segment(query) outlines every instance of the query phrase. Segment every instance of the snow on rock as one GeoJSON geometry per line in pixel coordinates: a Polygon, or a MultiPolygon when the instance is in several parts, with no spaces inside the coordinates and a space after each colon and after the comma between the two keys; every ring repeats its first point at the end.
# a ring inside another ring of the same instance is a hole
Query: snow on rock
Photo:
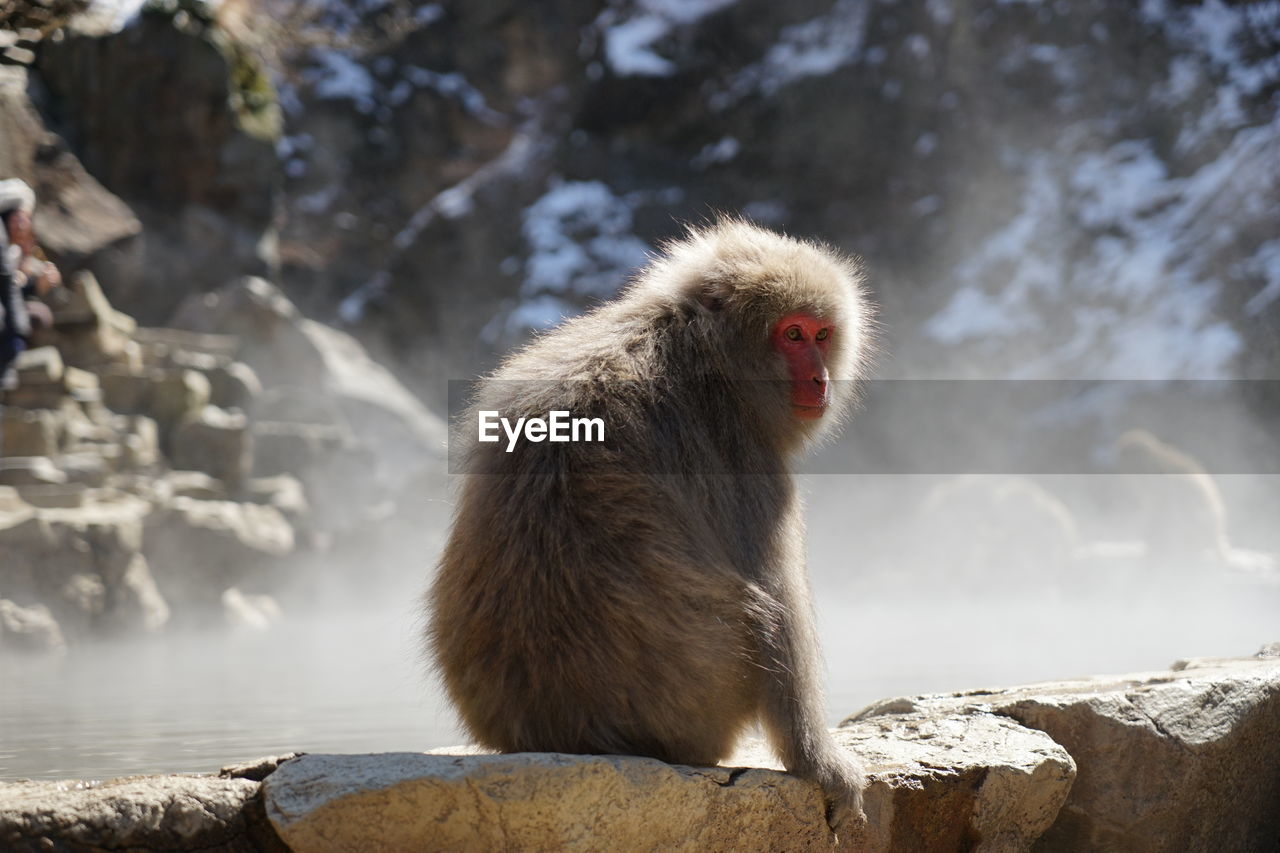
{"type": "MultiPolygon", "coordinates": [[[[419,88],[428,88],[447,98],[457,101],[468,114],[490,124],[499,124],[505,120],[504,116],[488,106],[482,93],[469,83],[462,74],[455,72],[439,72],[414,66],[406,66],[401,70],[404,78],[391,92],[392,100],[397,100],[397,92],[405,92],[400,88],[407,83],[419,88]]],[[[398,98],[401,102],[407,97],[407,93],[398,98]]]]}
{"type": "Polygon", "coordinates": [[[315,48],[312,54],[316,64],[305,76],[312,84],[314,95],[323,100],[350,100],[361,113],[371,113],[376,104],[377,85],[370,71],[345,52],[330,48],[315,48]]]}
{"type": "MultiPolygon", "coordinates": [[[[1082,121],[1045,148],[1007,153],[1019,188],[1017,208],[954,269],[951,299],[922,326],[932,340],[985,358],[998,374],[1021,378],[1080,376],[1103,378],[1229,378],[1245,345],[1238,332],[1217,312],[1226,288],[1252,288],[1243,310],[1254,317],[1280,297],[1280,242],[1259,234],[1259,223],[1280,221],[1280,118],[1272,112],[1251,121],[1244,104],[1280,76],[1280,62],[1273,53],[1247,49],[1247,11],[1213,0],[1194,7],[1173,7],[1162,0],[1147,0],[1142,9],[1149,24],[1160,27],[1178,50],[1151,94],[1158,103],[1186,112],[1171,152],[1161,151],[1148,139],[1117,139],[1106,115],[1082,121]]],[[[1041,51],[1036,60],[1060,64],[1071,60],[1041,51]]]]}
{"type": "Polygon", "coordinates": [[[530,251],[525,267],[524,294],[531,296],[540,293],[570,293],[588,296],[608,296],[617,288],[629,270],[644,263],[649,246],[631,234],[632,210],[626,200],[617,196],[600,181],[564,181],[553,187],[524,212],[523,235],[530,251]]]}
{"type": "MultiPolygon", "coordinates": [[[[495,317],[481,334],[487,340],[518,336],[530,330],[546,329],[581,310],[584,303],[611,296],[632,271],[646,262],[650,247],[632,233],[633,211],[640,204],[671,201],[671,192],[639,192],[620,197],[600,181],[567,181],[556,178],[543,195],[523,212],[522,235],[529,252],[523,264],[523,279],[516,305],[495,317]]],[[[511,273],[519,272],[519,267],[513,263],[511,273]]]]}
{"type": "Polygon", "coordinates": [[[686,27],[717,11],[733,4],[738,0],[638,0],[628,4],[616,4],[605,10],[596,20],[596,26],[603,39],[605,58],[611,71],[618,76],[669,76],[677,70],[675,63],[659,54],[655,45],[678,27],[686,27]]]}
{"type": "Polygon", "coordinates": [[[785,28],[760,61],[747,66],[736,73],[725,91],[715,93],[708,101],[713,109],[722,110],[750,94],[758,93],[768,96],[802,78],[825,76],[857,60],[863,46],[869,4],[860,0],[837,0],[829,12],[808,21],[785,28]]]}

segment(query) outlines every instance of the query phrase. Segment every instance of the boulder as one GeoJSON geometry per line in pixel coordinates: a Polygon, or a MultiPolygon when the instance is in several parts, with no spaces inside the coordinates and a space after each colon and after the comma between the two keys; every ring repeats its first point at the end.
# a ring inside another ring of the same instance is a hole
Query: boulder
{"type": "Polygon", "coordinates": [[[148,3],[129,25],[117,31],[100,31],[86,21],[67,28],[61,40],[44,40],[36,68],[51,94],[60,126],[66,126],[91,171],[131,206],[146,228],[145,260],[136,275],[110,282],[114,301],[151,323],[166,316],[186,292],[217,286],[235,274],[266,271],[273,265],[273,219],[281,178],[280,165],[273,149],[281,128],[274,90],[258,57],[242,36],[255,28],[251,26],[234,35],[212,17],[210,4],[148,3]],[[118,132],[121,126],[147,127],[146,146],[118,132]]]}
{"type": "Polygon", "coordinates": [[[34,507],[41,508],[72,508],[83,507],[90,498],[89,487],[82,483],[69,483],[64,484],[25,486],[18,487],[18,493],[25,502],[34,507]]]}
{"type": "Polygon", "coordinates": [[[0,563],[0,595],[23,606],[46,605],[70,642],[77,642],[108,626],[112,631],[153,630],[163,623],[146,572],[146,563],[136,563],[142,542],[142,519],[151,509],[145,501],[119,492],[102,491],[76,505],[38,509],[19,523],[0,529],[0,551],[6,555],[0,563]]]}
{"type": "Polygon", "coordinates": [[[133,318],[114,309],[108,301],[95,276],[87,270],[68,276],[66,289],[53,307],[54,327],[46,339],[56,347],[68,364],[98,371],[109,365],[119,365],[129,368],[138,368],[141,350],[131,337],[137,325],[133,318]]]}
{"type": "Polygon", "coordinates": [[[43,853],[47,851],[157,850],[211,853],[242,853],[248,851],[287,853],[265,820],[257,797],[260,783],[247,779],[171,775],[117,779],[104,782],[32,782],[0,783],[0,847],[13,853],[43,853]]]}
{"type": "Polygon", "coordinates": [[[58,454],[62,427],[62,413],[58,410],[42,409],[28,410],[6,405],[0,411],[0,456],[39,457],[48,457],[58,454]]]}
{"type": "Polygon", "coordinates": [[[94,487],[105,486],[108,475],[117,468],[122,453],[120,445],[93,445],[91,453],[81,449],[76,452],[66,452],[56,459],[57,468],[69,483],[79,483],[94,487]]]}
{"type": "Polygon", "coordinates": [[[23,352],[15,362],[19,384],[6,396],[6,404],[18,408],[63,410],[69,414],[79,413],[83,416],[82,403],[98,403],[101,398],[98,377],[87,371],[64,365],[61,351],[53,346],[41,346],[23,352]]]}
{"type": "Polygon", "coordinates": [[[158,426],[153,419],[139,415],[119,416],[118,430],[122,434],[120,468],[132,471],[149,470],[155,467],[160,459],[158,426]]]}
{"type": "Polygon", "coordinates": [[[58,382],[63,378],[64,362],[57,348],[52,346],[42,346],[24,350],[19,354],[14,364],[19,384],[44,383],[58,382]]]}
{"type": "Polygon", "coordinates": [[[199,419],[209,402],[211,393],[210,383],[204,375],[192,370],[165,371],[152,386],[148,412],[155,418],[163,434],[167,434],[181,423],[199,419]]]}
{"type": "Polygon", "coordinates": [[[226,589],[268,573],[279,557],[289,554],[294,548],[294,530],[276,508],[255,504],[176,497],[149,517],[146,527],[144,551],[163,596],[178,610],[186,610],[189,615],[201,612],[211,613],[221,609],[221,596],[226,589]]]}
{"type": "MultiPolygon", "coordinates": [[[[306,755],[283,765],[263,782],[267,813],[280,836],[295,851],[454,849],[832,850],[821,793],[815,785],[758,764],[773,761],[751,746],[730,762],[746,759],[756,766],[695,768],[670,765],[651,759],[618,756],[393,754],[356,756],[306,755]]],[[[866,798],[869,827],[840,840],[839,849],[854,851],[949,851],[959,849],[1026,850],[1053,821],[1075,775],[1070,757],[1047,737],[992,714],[976,713],[943,720],[899,720],[836,733],[843,746],[856,748],[868,760],[871,781],[866,798]]]]}
{"type": "Polygon", "coordinates": [[[113,367],[102,370],[100,380],[104,403],[111,412],[127,415],[144,413],[149,411],[152,388],[164,373],[154,367],[135,371],[125,367],[113,367]]]}
{"type": "MultiPolygon", "coordinates": [[[[110,282],[137,274],[141,267],[140,222],[124,202],[107,190],[87,172],[62,138],[50,132],[29,97],[29,77],[26,68],[0,65],[0,176],[22,178],[35,190],[38,202],[34,223],[43,248],[67,275],[81,268],[95,269],[110,282]]],[[[19,4],[37,10],[41,4],[19,4]]]]}
{"type": "Polygon", "coordinates": [[[221,598],[224,618],[228,628],[234,631],[261,633],[268,630],[283,618],[283,613],[275,599],[268,595],[258,594],[245,594],[240,589],[233,587],[223,591],[221,598]]]}
{"type": "Polygon", "coordinates": [[[250,366],[240,361],[228,361],[216,365],[206,373],[211,385],[211,403],[222,408],[237,408],[246,411],[251,411],[254,400],[262,393],[262,383],[250,366]]]}
{"type": "Polygon", "coordinates": [[[59,653],[65,651],[66,643],[59,627],[48,608],[43,605],[23,607],[0,597],[0,653],[11,651],[46,653],[59,653]]]}
{"type": "Polygon", "coordinates": [[[160,593],[144,556],[139,553],[133,555],[118,576],[111,577],[105,591],[104,612],[100,627],[106,632],[114,634],[158,632],[166,626],[170,618],[170,610],[166,601],[160,593]]]}
{"type": "Polygon", "coordinates": [[[11,486],[49,485],[64,483],[68,480],[66,474],[57,468],[48,457],[0,457],[0,485],[11,486]]]}
{"type": "Polygon", "coordinates": [[[33,514],[33,508],[23,500],[16,487],[6,485],[0,485],[0,531],[24,520],[33,514]]]}
{"type": "Polygon", "coordinates": [[[236,493],[249,475],[252,464],[252,438],[245,415],[238,411],[228,411],[210,405],[205,407],[198,416],[179,423],[172,435],[170,461],[176,468],[206,472],[223,483],[229,492],[236,493]]]}
{"type": "Polygon", "coordinates": [[[222,482],[202,471],[193,471],[178,470],[167,472],[155,481],[155,493],[160,503],[167,503],[173,498],[183,497],[206,501],[223,501],[228,499],[226,487],[222,482]]]}
{"type": "Polygon", "coordinates": [[[254,474],[263,477],[286,473],[291,473],[304,478],[327,461],[349,451],[353,438],[348,430],[330,425],[269,421],[256,421],[252,426],[255,447],[254,474]]]}
{"type": "Polygon", "coordinates": [[[296,525],[308,516],[309,508],[303,484],[295,477],[287,473],[273,476],[256,478],[248,482],[246,489],[246,499],[253,502],[275,507],[296,525]]]}
{"type": "MultiPolygon", "coordinates": [[[[175,313],[173,324],[196,332],[240,335],[241,346],[237,356],[252,367],[266,389],[255,413],[263,420],[348,425],[373,456],[373,474],[393,488],[401,486],[418,471],[433,466],[443,455],[446,433],[443,422],[429,411],[384,367],[372,359],[360,343],[345,333],[306,318],[278,288],[261,278],[244,277],[215,292],[190,297],[175,313]]],[[[299,469],[281,469],[270,466],[259,473],[268,474],[280,469],[303,476],[299,469]]]]}
{"type": "Polygon", "coordinates": [[[934,719],[967,712],[998,713],[1046,734],[1072,754],[1079,774],[1062,811],[1036,847],[1037,851],[1206,851],[1266,849],[1280,834],[1280,707],[1280,659],[1262,658],[1189,662],[1167,672],[1145,673],[962,694],[890,700],[867,709],[845,723],[859,728],[884,716],[899,720],[904,709],[934,719]]]}

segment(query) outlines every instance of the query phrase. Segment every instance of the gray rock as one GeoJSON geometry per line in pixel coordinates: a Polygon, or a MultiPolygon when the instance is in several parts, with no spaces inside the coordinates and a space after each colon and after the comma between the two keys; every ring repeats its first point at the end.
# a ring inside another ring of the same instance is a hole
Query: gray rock
{"type": "MultiPolygon", "coordinates": [[[[67,274],[85,266],[120,278],[136,273],[140,267],[140,223],[126,205],[90,175],[62,139],[47,130],[29,95],[28,72],[22,68],[0,66],[0,175],[22,178],[38,190],[40,203],[36,209],[35,226],[43,247],[67,274]]],[[[28,9],[39,10],[47,4],[24,4],[28,9]]]]}
{"type": "Polygon", "coordinates": [[[309,508],[303,484],[294,476],[287,474],[281,474],[269,477],[263,477],[250,480],[246,488],[246,498],[253,502],[275,507],[291,521],[296,524],[307,516],[309,508]]]}
{"type": "Polygon", "coordinates": [[[93,445],[89,451],[79,447],[76,452],[68,452],[59,456],[56,461],[57,466],[69,483],[78,483],[94,487],[103,486],[109,473],[117,467],[122,452],[120,445],[93,445]]]}
{"type": "Polygon", "coordinates": [[[226,486],[222,482],[202,471],[188,471],[181,470],[168,472],[156,480],[156,494],[162,503],[167,503],[173,498],[183,497],[207,501],[223,501],[228,499],[226,486]]]}
{"type": "Polygon", "coordinates": [[[231,494],[237,492],[248,476],[252,465],[252,437],[245,414],[220,409],[214,406],[207,406],[194,418],[188,419],[175,426],[171,440],[171,462],[175,467],[206,472],[224,484],[231,494]]]}
{"type": "Polygon", "coordinates": [[[230,630],[259,633],[267,631],[282,620],[283,614],[276,600],[269,595],[244,593],[238,588],[232,587],[223,592],[221,598],[224,619],[230,630]]]}
{"type": "MultiPolygon", "coordinates": [[[[773,760],[749,748],[731,761],[751,760],[754,768],[672,766],[650,759],[617,756],[392,754],[356,756],[306,755],[283,765],[263,782],[267,813],[280,835],[295,851],[446,849],[831,850],[821,792],[812,784],[759,765],[773,760]]],[[[863,851],[955,850],[981,838],[980,850],[1025,850],[1052,822],[1075,773],[1068,755],[1044,735],[990,714],[971,714],[948,720],[878,723],[837,734],[843,746],[855,748],[870,760],[871,780],[866,799],[870,827],[841,840],[840,849],[863,851]]]]}
{"type": "Polygon", "coordinates": [[[16,651],[26,653],[59,653],[65,651],[66,643],[59,626],[47,607],[40,605],[23,607],[0,597],[0,652],[16,651]]]}
{"type": "Polygon", "coordinates": [[[330,425],[267,421],[257,421],[252,426],[255,446],[254,475],[266,477],[285,473],[301,476],[323,465],[328,460],[349,450],[352,439],[348,430],[330,425]]]}
{"type": "Polygon", "coordinates": [[[140,552],[142,541],[142,520],[151,509],[147,501],[112,490],[81,490],[79,500],[45,501],[73,505],[40,508],[5,521],[0,515],[0,580],[0,594],[23,606],[45,604],[70,643],[82,642],[101,633],[145,633],[160,629],[167,619],[167,607],[157,591],[140,552]]]}
{"type": "MultiPolygon", "coordinates": [[[[266,389],[255,413],[265,421],[348,424],[372,455],[374,465],[373,474],[393,488],[403,485],[419,471],[436,463],[443,455],[446,432],[441,420],[426,409],[386,368],[372,359],[362,346],[350,335],[306,318],[278,288],[261,278],[244,277],[213,293],[190,297],[176,313],[172,323],[198,332],[239,334],[242,342],[239,357],[252,366],[266,389]]],[[[259,473],[268,474],[283,470],[305,477],[300,469],[271,467],[259,473]]]]}
{"type": "Polygon", "coordinates": [[[42,346],[25,350],[20,353],[14,364],[20,384],[39,383],[51,383],[60,381],[63,375],[64,363],[58,350],[52,346],[42,346]]]}
{"type": "Polygon", "coordinates": [[[273,507],[229,501],[196,500],[188,497],[177,497],[151,515],[146,526],[144,551],[162,594],[178,613],[190,616],[220,611],[222,591],[248,580],[256,580],[268,575],[279,557],[289,554],[294,549],[294,531],[282,514],[273,507]]]}
{"type": "Polygon", "coordinates": [[[72,508],[83,507],[90,498],[89,487],[82,483],[69,483],[61,485],[39,485],[18,487],[18,491],[23,500],[32,506],[40,508],[72,508]]]}
{"type": "Polygon", "coordinates": [[[153,384],[149,406],[149,414],[155,418],[164,434],[183,422],[198,419],[210,401],[211,389],[208,379],[196,371],[184,369],[166,372],[153,384]]]}
{"type": "Polygon", "coordinates": [[[158,426],[152,418],[139,415],[123,416],[120,468],[135,471],[152,469],[156,466],[160,458],[158,426]]]}
{"type": "Polygon", "coordinates": [[[50,342],[56,346],[67,364],[97,371],[114,364],[134,368],[140,366],[140,350],[131,337],[137,327],[133,318],[114,309],[107,300],[95,276],[86,270],[69,276],[62,300],[54,305],[54,327],[50,342]]]}
{"type": "Polygon", "coordinates": [[[251,851],[286,851],[263,818],[257,799],[259,784],[253,780],[174,775],[117,779],[104,782],[23,782],[0,784],[0,846],[13,853],[29,853],[131,850],[200,851],[206,853],[247,853],[251,851]]]}
{"type": "Polygon", "coordinates": [[[14,406],[0,407],[0,418],[3,422],[0,426],[0,456],[47,457],[57,455],[63,427],[63,412],[53,409],[21,409],[14,406]]]}
{"type": "Polygon", "coordinates": [[[177,5],[150,4],[132,25],[117,32],[92,32],[86,27],[71,27],[60,41],[44,40],[37,71],[61,106],[65,121],[83,145],[85,165],[130,204],[146,228],[145,261],[136,274],[112,282],[113,299],[151,323],[163,319],[186,292],[213,287],[244,271],[265,271],[273,264],[272,220],[282,174],[273,149],[281,121],[272,85],[254,50],[241,39],[253,29],[234,35],[190,3],[179,13],[177,5]],[[146,126],[149,144],[142,146],[111,129],[123,126],[146,126]]]}
{"type": "Polygon", "coordinates": [[[168,604],[160,593],[144,556],[140,553],[133,555],[118,576],[108,578],[109,583],[105,591],[104,612],[100,626],[103,631],[114,634],[153,633],[161,631],[168,623],[171,615],[168,604]]]}
{"type": "Polygon", "coordinates": [[[135,371],[125,367],[110,367],[99,373],[104,405],[113,412],[124,415],[142,414],[150,411],[152,388],[164,374],[157,368],[140,369],[135,371]]]}
{"type": "Polygon", "coordinates": [[[225,364],[219,364],[206,374],[211,386],[211,402],[222,408],[237,408],[247,411],[252,410],[254,401],[262,393],[262,383],[249,365],[239,361],[232,361],[225,364]]]}
{"type": "Polygon", "coordinates": [[[34,512],[33,508],[23,500],[17,488],[9,485],[0,485],[0,530],[18,523],[31,516],[34,512]]]}
{"type": "MultiPolygon", "coordinates": [[[[1280,661],[1270,658],[1185,663],[1181,670],[1045,684],[964,695],[920,697],[912,701],[922,715],[945,718],[967,709],[1002,714],[1049,735],[1071,754],[1079,774],[1061,814],[1035,849],[1047,851],[1207,851],[1264,849],[1280,837],[1280,777],[1274,769],[1280,765],[1280,661]]],[[[860,727],[884,714],[883,702],[849,720],[860,727]]]]}
{"type": "Polygon", "coordinates": [[[82,641],[108,623],[119,631],[128,617],[114,614],[112,609],[136,598],[128,589],[115,589],[122,584],[137,584],[138,569],[132,565],[142,543],[142,520],[151,509],[145,501],[122,493],[102,491],[81,507],[40,509],[23,522],[0,530],[0,547],[6,551],[6,559],[0,562],[0,593],[22,604],[37,602],[47,605],[70,642],[82,641]]]}
{"type": "Polygon", "coordinates": [[[0,457],[0,485],[17,486],[50,485],[65,483],[67,479],[66,475],[54,465],[48,457],[0,457]]]}

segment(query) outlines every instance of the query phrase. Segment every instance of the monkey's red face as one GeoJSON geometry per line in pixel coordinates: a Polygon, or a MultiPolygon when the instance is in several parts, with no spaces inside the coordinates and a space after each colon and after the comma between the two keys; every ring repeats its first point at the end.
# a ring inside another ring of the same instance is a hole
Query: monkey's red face
{"type": "Polygon", "coordinates": [[[798,418],[808,420],[821,418],[831,401],[828,370],[826,364],[828,351],[834,328],[833,324],[806,313],[795,313],[783,317],[775,326],[771,335],[772,346],[785,359],[790,377],[792,413],[798,418]]]}

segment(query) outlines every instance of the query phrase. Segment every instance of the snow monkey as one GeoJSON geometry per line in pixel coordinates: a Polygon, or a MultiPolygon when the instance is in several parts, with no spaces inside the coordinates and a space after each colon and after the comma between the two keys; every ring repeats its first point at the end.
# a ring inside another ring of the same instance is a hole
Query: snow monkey
{"type": "Polygon", "coordinates": [[[563,324],[513,354],[481,384],[474,407],[459,432],[468,453],[451,533],[427,599],[431,617],[426,639],[449,696],[474,740],[495,750],[640,755],[680,764],[712,765],[728,757],[742,731],[758,720],[788,770],[823,787],[833,830],[860,820],[864,775],[857,759],[836,745],[825,726],[819,657],[805,562],[802,510],[788,463],[843,416],[868,353],[872,318],[858,262],[823,246],[792,239],[737,220],[722,220],[668,244],[617,298],[563,324]],[[482,409],[513,422],[558,411],[604,420],[604,442],[481,441],[475,424],[482,409]]]}

